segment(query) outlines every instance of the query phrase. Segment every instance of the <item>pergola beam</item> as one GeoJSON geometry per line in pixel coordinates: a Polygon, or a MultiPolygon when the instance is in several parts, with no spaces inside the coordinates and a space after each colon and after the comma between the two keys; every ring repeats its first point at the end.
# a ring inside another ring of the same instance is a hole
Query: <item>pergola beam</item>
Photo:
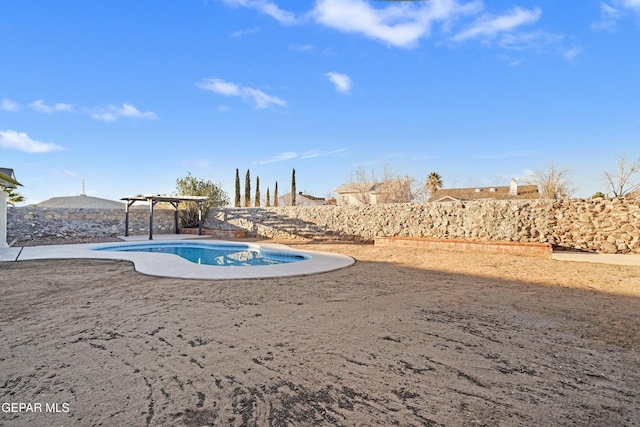
{"type": "Polygon", "coordinates": [[[174,215],[175,233],[179,235],[178,218],[178,207],[180,202],[191,201],[196,202],[198,206],[199,228],[198,235],[202,235],[202,208],[204,201],[208,200],[208,197],[204,196],[187,196],[181,195],[177,196],[154,194],[144,194],[120,198],[121,200],[126,201],[125,210],[125,236],[129,236],[129,215],[130,207],[136,202],[147,202],[149,205],[149,240],[153,240],[153,227],[154,207],[159,202],[165,202],[171,204],[175,210],[174,215]]]}

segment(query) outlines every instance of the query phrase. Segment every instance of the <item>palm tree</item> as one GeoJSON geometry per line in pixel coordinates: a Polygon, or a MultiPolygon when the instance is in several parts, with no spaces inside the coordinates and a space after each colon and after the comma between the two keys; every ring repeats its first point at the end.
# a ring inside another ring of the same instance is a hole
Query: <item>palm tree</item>
{"type": "Polygon", "coordinates": [[[7,203],[10,206],[15,206],[16,203],[20,203],[25,201],[25,199],[22,195],[15,191],[15,189],[11,188],[12,189],[7,189],[4,191],[8,194],[7,203]]]}
{"type": "Polygon", "coordinates": [[[428,177],[425,185],[429,192],[431,199],[434,195],[438,189],[443,188],[443,184],[442,177],[436,172],[431,172],[428,177]]]}
{"type": "Polygon", "coordinates": [[[292,182],[291,187],[292,185],[291,192],[291,206],[295,206],[296,204],[296,186],[295,173],[295,169],[293,169],[292,172],[292,182]]]}

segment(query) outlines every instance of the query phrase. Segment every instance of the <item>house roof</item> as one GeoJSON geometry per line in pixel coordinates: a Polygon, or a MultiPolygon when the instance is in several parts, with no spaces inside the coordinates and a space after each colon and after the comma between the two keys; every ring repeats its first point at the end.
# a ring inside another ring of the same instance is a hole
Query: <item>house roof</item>
{"type": "Polygon", "coordinates": [[[634,191],[627,194],[626,195],[625,197],[630,198],[634,200],[640,199],[640,189],[635,191],[634,191]]]}
{"type": "Polygon", "coordinates": [[[460,200],[502,199],[536,199],[540,197],[538,189],[536,185],[519,185],[517,188],[517,196],[510,195],[510,186],[480,187],[463,188],[439,189],[431,196],[430,200],[434,201],[438,201],[445,198],[460,200]]]}
{"type": "Polygon", "coordinates": [[[356,183],[346,183],[348,184],[343,184],[338,187],[334,190],[335,193],[340,194],[357,193],[361,193],[364,191],[371,192],[376,190],[377,184],[373,183],[362,183],[364,184],[356,183]]]}
{"type": "MultiPolygon", "coordinates": [[[[310,195],[302,194],[301,192],[296,195],[296,199],[298,200],[305,199],[312,202],[326,202],[326,198],[317,197],[310,195]]],[[[291,199],[291,192],[285,194],[278,197],[279,200],[285,200],[287,201],[291,199]]]]}
{"type": "MultiPolygon", "coordinates": [[[[17,183],[17,181],[15,177],[14,170],[10,168],[0,168],[0,173],[1,173],[7,176],[12,179],[17,183]]],[[[6,188],[13,189],[17,188],[17,187],[14,183],[5,181],[1,179],[0,178],[0,182],[3,182],[2,186],[6,188]]]]}

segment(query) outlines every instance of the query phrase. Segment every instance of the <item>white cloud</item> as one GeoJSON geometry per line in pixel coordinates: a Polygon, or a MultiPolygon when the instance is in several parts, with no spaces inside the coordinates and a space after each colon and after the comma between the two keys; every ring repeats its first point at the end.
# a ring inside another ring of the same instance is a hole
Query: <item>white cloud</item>
{"type": "Polygon", "coordinates": [[[236,31],[231,34],[231,37],[235,38],[239,37],[243,37],[243,36],[255,33],[259,31],[257,28],[250,28],[252,29],[240,30],[236,31]]]}
{"type": "Polygon", "coordinates": [[[371,38],[383,41],[391,45],[399,47],[412,47],[416,45],[418,39],[426,35],[429,30],[431,21],[426,8],[407,4],[394,5],[379,9],[374,8],[370,2],[363,0],[318,0],[310,15],[320,24],[346,32],[359,33],[371,38]]]}
{"type": "Polygon", "coordinates": [[[296,23],[297,19],[293,13],[281,9],[275,4],[269,1],[263,0],[223,0],[227,5],[238,7],[245,7],[255,9],[266,15],[270,16],[282,24],[290,25],[296,23]]]}
{"type": "Polygon", "coordinates": [[[31,139],[26,133],[9,130],[4,131],[0,131],[0,146],[4,148],[15,149],[30,153],[42,153],[64,149],[63,147],[50,143],[43,142],[31,139]]]}
{"type": "Polygon", "coordinates": [[[11,100],[5,98],[0,101],[0,110],[10,112],[16,112],[20,109],[17,103],[11,100]]]}
{"type": "Polygon", "coordinates": [[[622,12],[613,6],[607,3],[602,2],[600,5],[601,20],[598,22],[591,25],[592,29],[597,31],[606,30],[613,30],[616,26],[618,21],[622,16],[622,12]]]}
{"type": "Polygon", "coordinates": [[[336,91],[343,93],[349,93],[352,87],[352,80],[348,75],[335,72],[329,72],[324,75],[335,85],[336,91]]]}
{"type": "Polygon", "coordinates": [[[615,30],[619,21],[625,16],[625,9],[640,14],[640,0],[613,0],[610,2],[601,2],[600,4],[601,20],[591,25],[592,29],[597,31],[606,30],[615,30]]]}
{"type": "Polygon", "coordinates": [[[140,111],[132,105],[127,103],[123,103],[122,107],[113,107],[118,115],[125,117],[137,118],[152,119],[157,119],[156,114],[150,111],[144,112],[140,111]]]}
{"type": "Polygon", "coordinates": [[[298,52],[308,52],[313,50],[313,46],[309,44],[301,45],[294,44],[289,47],[290,50],[298,52]]]}
{"type": "Polygon", "coordinates": [[[42,99],[39,99],[30,104],[31,108],[39,112],[43,113],[50,114],[63,111],[69,112],[73,111],[73,106],[69,104],[62,103],[58,103],[52,106],[46,105],[42,99]]]}
{"type": "Polygon", "coordinates": [[[252,162],[257,165],[261,165],[273,163],[295,159],[308,159],[332,155],[343,152],[347,150],[346,148],[337,149],[329,151],[316,149],[307,151],[307,152],[301,154],[294,152],[289,151],[280,153],[270,158],[265,160],[256,161],[252,162]]]}
{"type": "Polygon", "coordinates": [[[472,26],[455,35],[452,39],[455,41],[461,41],[478,38],[490,38],[502,33],[513,31],[523,25],[529,25],[538,21],[542,13],[540,7],[530,10],[518,7],[515,7],[506,13],[498,16],[488,15],[484,15],[476,20],[472,26]]]}
{"type": "Polygon", "coordinates": [[[274,105],[285,107],[287,107],[287,102],[277,97],[268,95],[262,91],[258,89],[243,86],[216,78],[208,78],[210,79],[205,79],[201,82],[196,84],[196,86],[204,90],[210,91],[227,96],[237,96],[241,97],[246,101],[253,103],[257,109],[262,109],[274,105]]]}
{"type": "Polygon", "coordinates": [[[578,47],[573,47],[571,48],[566,50],[563,54],[563,58],[568,61],[572,60],[581,53],[582,53],[582,48],[578,47]]]}
{"type": "MultiPolygon", "coordinates": [[[[344,32],[359,34],[395,47],[408,48],[416,47],[420,39],[430,36],[433,24],[440,24],[443,34],[453,34],[452,41],[480,40],[485,42],[498,37],[498,47],[510,49],[540,48],[547,44],[560,41],[564,37],[539,31],[532,34],[516,34],[522,26],[535,24],[540,18],[542,11],[539,7],[529,9],[516,6],[500,14],[483,13],[485,6],[482,0],[433,0],[421,2],[400,1],[385,3],[368,0],[316,0],[314,6],[305,16],[305,20],[344,32]],[[456,26],[460,27],[459,20],[465,16],[478,17],[475,21],[459,31],[453,31],[456,26]]],[[[282,23],[303,22],[291,13],[284,11],[268,0],[222,0],[229,6],[253,8],[273,17],[282,23]]],[[[640,11],[639,0],[610,0],[640,11]]],[[[292,50],[307,51],[311,46],[291,46],[292,50]]]]}
{"type": "Polygon", "coordinates": [[[445,28],[449,27],[455,19],[463,15],[477,13],[483,8],[482,1],[478,0],[462,4],[455,0],[443,0],[424,2],[404,2],[391,4],[387,3],[384,7],[373,7],[382,4],[364,0],[318,0],[310,15],[317,23],[346,32],[361,34],[397,47],[410,48],[417,46],[418,39],[429,35],[433,22],[441,22],[445,28]]]}
{"type": "Polygon", "coordinates": [[[278,154],[275,156],[265,160],[260,160],[253,163],[256,164],[260,165],[278,162],[289,160],[296,158],[298,158],[298,154],[295,152],[285,152],[278,154]]]}
{"type": "Polygon", "coordinates": [[[505,49],[515,50],[536,49],[540,49],[545,46],[556,44],[563,40],[563,36],[552,34],[542,31],[536,31],[534,32],[516,32],[515,34],[509,33],[501,35],[498,45],[505,49]]]}
{"type": "Polygon", "coordinates": [[[333,151],[315,150],[310,150],[300,155],[299,157],[303,159],[307,159],[327,156],[340,153],[345,151],[348,149],[346,148],[340,148],[342,149],[331,150],[333,151]]]}
{"type": "Polygon", "coordinates": [[[622,3],[622,4],[624,7],[632,9],[636,11],[636,12],[640,12],[640,0],[623,0],[622,3]]]}
{"type": "Polygon", "coordinates": [[[107,122],[113,122],[123,117],[128,118],[133,118],[154,120],[158,118],[154,112],[149,111],[143,112],[139,110],[131,104],[125,103],[120,106],[109,105],[106,107],[95,109],[90,113],[90,116],[95,119],[107,122]]]}
{"type": "Polygon", "coordinates": [[[243,88],[242,91],[244,98],[249,100],[254,103],[257,109],[265,108],[272,104],[284,107],[288,106],[285,101],[277,97],[268,95],[260,90],[251,88],[243,88]]]}
{"type": "Polygon", "coordinates": [[[222,80],[217,78],[211,79],[206,79],[201,82],[195,85],[204,90],[212,91],[223,95],[230,96],[240,95],[240,86],[234,83],[226,82],[222,80]]]}

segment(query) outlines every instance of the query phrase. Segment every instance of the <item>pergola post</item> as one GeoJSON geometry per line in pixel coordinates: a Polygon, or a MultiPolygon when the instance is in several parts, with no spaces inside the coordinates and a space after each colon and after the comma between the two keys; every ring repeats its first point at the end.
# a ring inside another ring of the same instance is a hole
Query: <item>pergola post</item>
{"type": "Polygon", "coordinates": [[[171,203],[175,210],[174,213],[174,222],[175,234],[180,234],[179,225],[179,214],[178,212],[179,202],[171,202],[171,203]]]}
{"type": "Polygon", "coordinates": [[[125,237],[129,237],[129,214],[130,206],[132,206],[135,201],[128,201],[125,206],[125,237]]]}
{"type": "Polygon", "coordinates": [[[198,235],[201,236],[202,236],[202,201],[198,201],[198,208],[199,226],[199,230],[198,235]]]}
{"type": "Polygon", "coordinates": [[[149,199],[150,213],[149,235],[149,240],[153,240],[153,218],[155,202],[153,199],[149,199]]]}

